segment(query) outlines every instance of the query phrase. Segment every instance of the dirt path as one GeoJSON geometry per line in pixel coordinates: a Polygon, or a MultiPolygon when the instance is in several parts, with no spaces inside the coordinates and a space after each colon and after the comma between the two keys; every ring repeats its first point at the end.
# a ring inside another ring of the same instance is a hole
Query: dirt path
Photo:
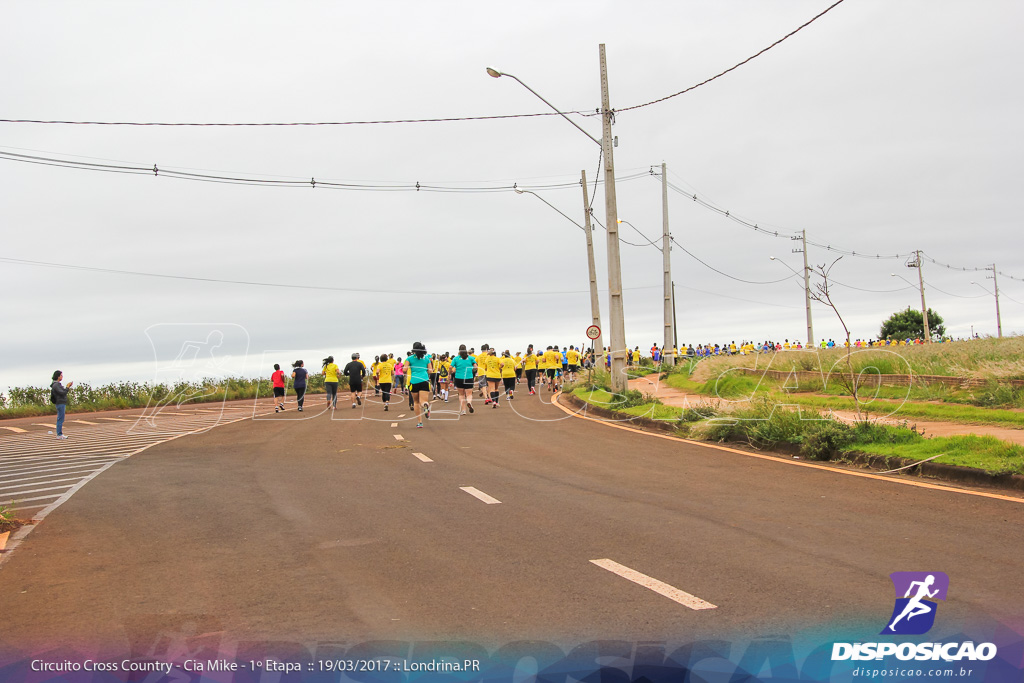
{"type": "MultiPolygon", "coordinates": [[[[1011,443],[1024,445],[1024,430],[986,425],[976,425],[916,419],[909,419],[909,423],[924,431],[925,437],[964,435],[992,436],[1011,443]]],[[[719,405],[724,402],[717,397],[672,388],[659,381],[659,374],[653,374],[630,380],[629,388],[655,395],[665,405],[680,407],[691,407],[701,404],[719,405]]],[[[854,411],[830,411],[838,418],[852,422],[855,418],[854,411]]],[[[879,422],[886,424],[902,424],[905,420],[898,418],[874,418],[879,422]]]]}

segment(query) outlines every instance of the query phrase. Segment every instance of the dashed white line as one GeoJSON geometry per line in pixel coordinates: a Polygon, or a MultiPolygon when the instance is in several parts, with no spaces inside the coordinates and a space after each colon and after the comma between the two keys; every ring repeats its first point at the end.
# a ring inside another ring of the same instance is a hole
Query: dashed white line
{"type": "Polygon", "coordinates": [[[619,576],[651,590],[691,609],[696,610],[715,609],[717,606],[679,589],[613,561],[609,559],[597,559],[590,562],[619,576]]]}
{"type": "Polygon", "coordinates": [[[78,419],[74,419],[69,421],[81,424],[90,425],[95,425],[99,424],[99,423],[78,419]]]}
{"type": "Polygon", "coordinates": [[[0,428],[4,429],[9,430],[15,433],[26,433],[28,430],[16,427],[4,426],[2,427],[0,427],[0,428]]]}
{"type": "Polygon", "coordinates": [[[423,462],[432,462],[434,461],[430,458],[421,453],[413,453],[414,456],[423,462]]]}
{"type": "Polygon", "coordinates": [[[487,504],[500,504],[500,501],[487,494],[480,491],[474,487],[461,487],[459,488],[487,504]]]}
{"type": "Polygon", "coordinates": [[[56,424],[40,423],[32,423],[32,426],[36,426],[47,427],[51,429],[56,429],[56,424]]]}
{"type": "Polygon", "coordinates": [[[398,441],[403,441],[404,439],[404,437],[402,435],[398,434],[394,434],[393,437],[398,441]]]}
{"type": "Polygon", "coordinates": [[[394,428],[398,426],[398,424],[397,422],[393,422],[392,424],[391,422],[391,427],[394,428]]]}
{"type": "Polygon", "coordinates": [[[125,419],[119,418],[104,417],[100,417],[96,419],[123,422],[137,422],[138,420],[125,419]]]}

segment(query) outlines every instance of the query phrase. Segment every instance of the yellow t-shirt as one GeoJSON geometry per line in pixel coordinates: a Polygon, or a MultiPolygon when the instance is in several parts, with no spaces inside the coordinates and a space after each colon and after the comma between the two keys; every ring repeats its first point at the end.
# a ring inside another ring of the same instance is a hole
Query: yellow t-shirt
{"type": "Polygon", "coordinates": [[[517,352],[517,353],[514,359],[516,369],[517,368],[522,368],[523,366],[523,358],[520,353],[517,352]]]}
{"type": "Polygon", "coordinates": [[[640,360],[640,353],[638,350],[634,350],[632,354],[632,358],[633,362],[639,362],[640,360]]]}
{"type": "Polygon", "coordinates": [[[579,352],[571,349],[566,352],[567,361],[568,365],[579,365],[580,356],[579,352]]]}
{"type": "MultiPolygon", "coordinates": [[[[483,359],[485,364],[485,374],[488,379],[501,379],[501,363],[502,359],[494,355],[488,355],[483,359]]],[[[480,360],[478,357],[478,364],[480,360]]]]}
{"type": "Polygon", "coordinates": [[[532,353],[524,357],[523,361],[525,370],[537,369],[538,363],[538,356],[532,353]]]}
{"type": "Polygon", "coordinates": [[[376,371],[379,383],[385,383],[383,384],[393,383],[393,375],[396,362],[393,358],[388,360],[378,363],[376,371]]]}
{"type": "Polygon", "coordinates": [[[557,369],[561,367],[561,355],[559,351],[549,350],[544,352],[544,361],[545,365],[544,369],[557,369]]]}
{"type": "Polygon", "coordinates": [[[334,362],[324,367],[323,371],[325,375],[325,382],[339,382],[338,374],[339,370],[338,366],[334,362]]]}
{"type": "Polygon", "coordinates": [[[516,364],[514,358],[508,357],[503,357],[499,359],[501,364],[501,378],[513,378],[516,376],[515,371],[516,364]]]}

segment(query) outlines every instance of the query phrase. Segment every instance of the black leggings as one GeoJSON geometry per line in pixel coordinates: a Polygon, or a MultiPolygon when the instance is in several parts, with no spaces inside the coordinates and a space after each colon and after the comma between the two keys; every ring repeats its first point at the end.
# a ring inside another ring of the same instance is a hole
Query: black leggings
{"type": "Polygon", "coordinates": [[[337,399],[338,387],[339,382],[325,382],[324,384],[327,396],[328,401],[333,404],[336,404],[337,399]]]}
{"type": "Polygon", "coordinates": [[[503,382],[506,393],[510,393],[515,390],[516,379],[515,377],[503,377],[503,382]]]}
{"type": "Polygon", "coordinates": [[[302,386],[295,386],[294,389],[298,407],[301,408],[303,407],[305,393],[306,391],[306,386],[304,385],[302,386]]]}
{"type": "Polygon", "coordinates": [[[390,403],[392,383],[379,383],[378,385],[382,393],[382,400],[384,404],[390,403]]]}
{"type": "Polygon", "coordinates": [[[537,369],[527,369],[525,372],[527,380],[529,390],[534,390],[536,383],[537,369]]]}

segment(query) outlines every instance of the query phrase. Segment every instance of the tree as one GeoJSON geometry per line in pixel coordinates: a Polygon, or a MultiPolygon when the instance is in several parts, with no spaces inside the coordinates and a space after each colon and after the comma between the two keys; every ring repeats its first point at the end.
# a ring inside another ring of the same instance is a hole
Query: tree
{"type": "MultiPolygon", "coordinates": [[[[904,310],[895,313],[882,323],[879,334],[879,339],[889,339],[924,338],[924,332],[923,317],[921,311],[909,307],[904,310]]],[[[929,328],[932,336],[945,336],[945,330],[942,317],[929,308],[928,310],[929,328]]]]}

